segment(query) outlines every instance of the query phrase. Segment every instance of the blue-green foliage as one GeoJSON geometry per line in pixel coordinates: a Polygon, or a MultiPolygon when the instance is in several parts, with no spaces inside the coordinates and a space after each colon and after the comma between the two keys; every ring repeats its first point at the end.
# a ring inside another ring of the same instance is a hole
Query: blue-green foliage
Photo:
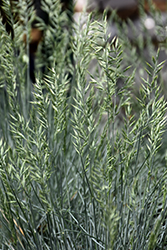
{"type": "Polygon", "coordinates": [[[147,65],[145,77],[140,80],[141,84],[137,97],[133,96],[136,73],[134,65],[126,65],[126,50],[121,40],[115,38],[109,45],[107,31],[107,23],[105,16],[100,22],[94,21],[91,15],[87,18],[86,24],[75,24],[74,36],[70,39],[67,31],[62,34],[60,26],[66,17],[59,15],[60,10],[58,6],[50,14],[61,39],[54,40],[53,27],[48,28],[46,42],[46,46],[50,47],[49,38],[52,39],[52,54],[50,54],[50,69],[46,76],[42,76],[39,69],[42,63],[39,52],[37,63],[37,83],[32,87],[27,70],[27,56],[21,42],[21,27],[16,25],[16,39],[12,42],[1,26],[0,66],[1,78],[1,114],[0,162],[0,249],[7,249],[100,249],[165,249],[166,243],[166,210],[167,206],[166,193],[166,162],[162,137],[166,126],[165,121],[166,106],[159,82],[159,72],[163,63],[158,64],[158,51],[154,56],[151,63],[147,65]],[[74,56],[75,66],[65,60],[65,56],[69,42],[74,56]],[[68,71],[72,75],[72,79],[68,77],[68,71]]]}

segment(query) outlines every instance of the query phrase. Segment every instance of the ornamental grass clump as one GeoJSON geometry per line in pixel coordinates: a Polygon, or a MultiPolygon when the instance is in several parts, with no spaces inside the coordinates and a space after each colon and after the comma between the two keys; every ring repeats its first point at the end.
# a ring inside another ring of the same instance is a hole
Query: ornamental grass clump
{"type": "MultiPolygon", "coordinates": [[[[159,82],[159,77],[163,63],[158,62],[159,51],[153,55],[151,63],[145,64],[146,68],[144,78],[140,78],[140,86],[137,97],[134,94],[136,72],[134,65],[126,65],[126,49],[119,39],[115,38],[108,44],[107,22],[104,14],[102,21],[95,21],[90,14],[85,25],[81,23],[74,27],[75,35],[69,39],[68,32],[63,33],[61,39],[54,41],[50,68],[44,77],[40,72],[42,61],[39,53],[37,61],[37,75],[36,84],[32,85],[27,72],[27,55],[19,39],[12,41],[7,36],[2,26],[0,32],[6,40],[6,44],[1,40],[0,57],[2,61],[0,71],[4,71],[1,81],[1,96],[0,183],[0,249],[77,249],[107,249],[165,249],[167,243],[166,232],[167,223],[166,216],[167,203],[166,194],[166,159],[163,138],[166,127],[166,105],[159,82]],[[63,61],[63,56],[68,47],[69,41],[75,64],[68,60],[63,61]],[[124,84],[118,86],[119,80],[124,84]]],[[[51,15],[59,30],[62,19],[57,15],[59,8],[51,15]]],[[[20,39],[21,28],[19,25],[16,29],[16,34],[20,39]]],[[[48,28],[47,34],[53,39],[52,27],[48,28]]],[[[47,37],[45,46],[49,46],[49,41],[47,37]]]]}

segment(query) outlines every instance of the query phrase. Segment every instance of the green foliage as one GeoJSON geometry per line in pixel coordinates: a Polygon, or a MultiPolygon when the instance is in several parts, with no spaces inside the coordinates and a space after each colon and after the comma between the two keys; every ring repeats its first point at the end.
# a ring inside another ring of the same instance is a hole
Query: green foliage
{"type": "MultiPolygon", "coordinates": [[[[67,30],[62,34],[62,24],[67,20],[65,14],[60,15],[60,5],[56,2],[49,13],[52,18],[52,25],[46,32],[45,46],[50,50],[49,59],[50,71],[43,77],[40,72],[39,68],[45,64],[39,50],[37,61],[37,83],[32,86],[29,79],[27,65],[27,51],[21,42],[22,27],[16,25],[15,31],[16,37],[12,42],[1,25],[0,33],[2,34],[0,44],[1,78],[0,149],[0,249],[7,249],[102,249],[165,249],[167,240],[166,235],[167,222],[166,217],[167,202],[166,195],[166,160],[164,150],[163,140],[166,124],[165,116],[166,112],[166,105],[159,82],[159,77],[162,64],[158,62],[159,51],[153,55],[151,63],[145,64],[146,70],[136,100],[137,110],[134,101],[134,83],[137,75],[134,65],[127,65],[127,47],[121,40],[115,39],[108,44],[107,25],[105,14],[102,21],[94,21],[90,14],[86,23],[76,24],[74,28],[75,32],[71,38],[67,30]],[[75,66],[70,62],[71,49],[74,57],[75,66]],[[54,27],[59,38],[55,36],[54,27]],[[123,83],[119,86],[120,78],[123,83]],[[73,77],[69,78],[69,72],[73,77]]],[[[25,25],[28,33],[30,25],[28,21],[25,25]]]]}

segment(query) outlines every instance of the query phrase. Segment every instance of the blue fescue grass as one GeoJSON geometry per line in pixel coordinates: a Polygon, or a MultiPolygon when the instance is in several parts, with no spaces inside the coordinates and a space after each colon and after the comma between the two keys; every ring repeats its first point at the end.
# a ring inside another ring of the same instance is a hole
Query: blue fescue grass
{"type": "MultiPolygon", "coordinates": [[[[0,159],[0,245],[2,249],[101,249],[165,249],[166,243],[166,162],[162,143],[162,139],[166,126],[166,104],[159,83],[159,76],[162,64],[158,62],[158,51],[152,59],[152,64],[147,64],[146,77],[142,79],[139,93],[136,100],[138,109],[135,108],[133,91],[136,73],[134,65],[126,65],[126,51],[122,43],[114,39],[109,45],[107,33],[107,23],[105,17],[101,22],[93,21],[91,14],[85,26],[75,26],[75,35],[71,41],[71,45],[74,56],[75,65],[67,64],[63,61],[64,52],[69,38],[64,34],[54,47],[51,68],[46,76],[37,75],[37,83],[31,87],[26,70],[26,64],[24,50],[16,39],[14,46],[8,37],[6,42],[11,50],[0,49],[1,58],[5,58],[0,70],[6,70],[1,80],[3,101],[2,101],[1,122],[0,159]],[[21,49],[16,58],[13,53],[18,45],[21,49]],[[73,75],[72,86],[68,77],[69,70],[73,75]],[[118,86],[120,80],[124,83],[118,86]]],[[[15,27],[19,38],[21,27],[15,27]]],[[[55,13],[55,22],[59,25],[58,17],[55,13]]],[[[52,27],[47,33],[51,36],[52,27]]],[[[37,63],[41,64],[40,57],[37,63]]]]}

